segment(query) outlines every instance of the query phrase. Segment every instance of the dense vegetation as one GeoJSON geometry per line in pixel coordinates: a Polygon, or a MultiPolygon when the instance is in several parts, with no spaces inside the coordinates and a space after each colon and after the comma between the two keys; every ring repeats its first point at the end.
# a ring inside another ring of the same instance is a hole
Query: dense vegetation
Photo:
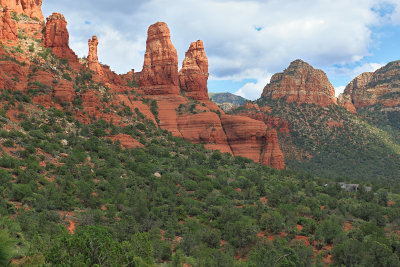
{"type": "MultiPolygon", "coordinates": [[[[261,106],[269,106],[272,110],[268,115],[281,118],[289,122],[290,134],[280,134],[279,139],[281,143],[281,147],[284,152],[287,165],[292,169],[309,172],[320,176],[329,177],[339,180],[372,181],[372,180],[390,182],[394,184],[398,183],[400,176],[400,146],[394,135],[371,124],[359,117],[348,112],[344,108],[334,105],[324,108],[316,105],[306,104],[287,103],[284,99],[280,100],[260,99],[257,103],[261,106]]],[[[241,112],[240,108],[234,112],[241,112]]]]}
{"type": "MultiPolygon", "coordinates": [[[[367,192],[361,184],[359,192],[346,192],[331,180],[301,172],[288,170],[278,171],[243,158],[206,150],[203,146],[190,143],[158,128],[136,109],[112,104],[112,94],[108,88],[93,82],[92,74],[84,68],[77,74],[68,65],[68,61],[55,58],[49,49],[43,49],[40,40],[25,44],[32,54],[32,78],[41,70],[54,74],[53,85],[62,80],[72,81],[77,97],[70,103],[60,103],[59,109],[46,109],[32,104],[32,98],[39,95],[51,95],[53,87],[36,81],[29,83],[27,93],[0,90],[0,266],[182,266],[186,264],[193,266],[323,266],[327,263],[339,266],[400,266],[400,189],[398,184],[388,179],[370,181],[373,191],[367,192]],[[106,114],[118,113],[125,123],[123,128],[91,116],[89,126],[76,121],[77,112],[85,114],[80,96],[89,90],[94,90],[102,101],[97,109],[106,114]],[[142,144],[144,148],[122,149],[118,141],[112,142],[109,137],[120,133],[131,136],[142,144]]],[[[299,131],[291,133],[296,141],[284,143],[289,148],[295,146],[311,152],[317,149],[332,149],[338,144],[346,157],[364,155],[364,150],[355,150],[351,156],[345,151],[365,146],[376,154],[372,159],[382,162],[388,160],[383,154],[389,143],[372,144],[366,139],[358,139],[334,127],[332,136],[352,138],[350,142],[316,145],[315,138],[307,139],[307,127],[299,127],[299,131]]],[[[317,111],[339,116],[344,114],[343,110],[334,108],[323,111],[315,107],[302,110],[293,106],[291,111],[281,109],[294,126],[309,125],[327,141],[331,136],[313,114],[317,111]]],[[[323,156],[314,155],[313,159],[298,167],[294,158],[288,166],[331,176],[338,165],[329,166],[335,161],[329,157],[327,163],[321,163],[323,156]]],[[[368,161],[347,178],[359,178],[362,170],[369,178],[374,168],[378,178],[392,172],[391,168],[384,170],[368,161]]],[[[360,133],[371,130],[376,136],[383,132],[347,114],[345,125],[356,123],[360,133]]],[[[151,111],[157,119],[158,111],[157,102],[144,98],[129,90],[126,95],[149,105],[151,111]]],[[[178,107],[177,113],[196,113],[196,102],[178,107]]],[[[0,60],[19,63],[12,55],[14,50],[29,51],[26,47],[13,50],[0,60]]],[[[136,87],[134,77],[127,83],[131,89],[136,87]]],[[[394,153],[391,163],[398,158],[394,153]]]]}
{"type": "MultiPolygon", "coordinates": [[[[373,106],[364,108],[358,111],[361,116],[370,123],[389,133],[396,139],[399,144],[400,140],[400,107],[394,108],[386,108],[378,104],[373,106]]],[[[396,97],[399,98],[399,96],[396,97]]],[[[390,96],[393,97],[395,96],[390,96]]]]}
{"type": "MultiPolygon", "coordinates": [[[[400,244],[398,233],[400,222],[400,197],[395,189],[374,187],[372,192],[344,192],[334,183],[327,185],[329,180],[291,171],[278,171],[255,163],[247,159],[205,150],[202,146],[189,143],[155,127],[152,123],[133,113],[131,125],[121,128],[99,121],[87,126],[81,124],[69,115],[57,110],[39,110],[34,113],[22,115],[21,129],[6,130],[6,125],[13,125],[3,111],[1,119],[3,128],[0,132],[2,147],[0,181],[0,264],[4,265],[12,259],[14,264],[56,266],[180,266],[185,263],[195,266],[319,266],[332,261],[337,265],[384,266],[399,266],[400,244]],[[146,148],[122,149],[118,143],[111,142],[106,136],[123,132],[139,140],[146,148]]],[[[8,97],[14,106],[29,100],[15,94],[8,97]]]]}

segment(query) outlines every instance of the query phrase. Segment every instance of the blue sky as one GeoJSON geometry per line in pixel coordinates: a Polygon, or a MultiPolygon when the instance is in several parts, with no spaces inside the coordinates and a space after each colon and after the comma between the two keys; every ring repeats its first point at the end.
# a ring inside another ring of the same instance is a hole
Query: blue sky
{"type": "Polygon", "coordinates": [[[391,61],[400,59],[400,0],[211,0],[177,0],[173,1],[157,0],[140,1],[136,0],[84,0],[60,0],[54,1],[44,0],[43,7],[44,16],[48,16],[53,12],[62,12],[66,17],[70,34],[70,46],[82,57],[88,54],[87,40],[93,35],[99,36],[99,59],[118,73],[125,73],[132,69],[140,71],[143,64],[146,36],[148,26],[158,21],[165,21],[170,27],[172,41],[177,49],[180,65],[191,42],[200,39],[204,41],[206,53],[209,59],[209,92],[230,92],[239,94],[250,99],[257,99],[261,94],[262,90],[274,73],[283,71],[294,59],[301,59],[325,71],[338,93],[355,77],[365,71],[373,71],[391,61]]]}

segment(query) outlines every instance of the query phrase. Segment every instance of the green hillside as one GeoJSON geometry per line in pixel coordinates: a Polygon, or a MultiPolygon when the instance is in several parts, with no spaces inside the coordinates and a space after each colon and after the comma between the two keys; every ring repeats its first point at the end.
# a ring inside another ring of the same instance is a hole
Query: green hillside
{"type": "MultiPolygon", "coordinates": [[[[309,172],[320,176],[331,177],[337,179],[354,179],[360,181],[383,181],[395,183],[400,182],[400,146],[393,135],[371,124],[359,117],[350,113],[338,106],[334,105],[324,108],[316,105],[289,103],[283,100],[260,99],[257,102],[260,107],[267,106],[272,110],[268,115],[281,118],[288,121],[290,134],[280,134],[279,139],[285,155],[286,162],[289,168],[309,172]]],[[[233,112],[238,113],[245,111],[240,108],[233,112]]]]}
{"type": "MultiPolygon", "coordinates": [[[[330,261],[340,264],[351,262],[365,266],[373,266],[378,262],[393,266],[399,266],[400,240],[395,235],[400,217],[400,188],[391,188],[392,195],[385,189],[374,186],[373,192],[344,192],[336,185],[324,186],[331,181],[291,171],[278,171],[242,158],[205,150],[202,146],[189,143],[157,128],[140,114],[134,114],[130,124],[121,128],[100,121],[84,126],[65,113],[55,110],[39,110],[24,116],[20,130],[4,130],[15,125],[3,112],[1,116],[2,155],[0,159],[0,195],[0,261],[3,265],[11,257],[13,265],[34,266],[179,266],[183,263],[193,266],[267,266],[272,263],[282,266],[321,266],[330,261]],[[111,142],[106,136],[124,133],[140,141],[144,148],[122,149],[118,143],[111,142]],[[388,199],[397,204],[388,207],[388,199]]],[[[8,95],[11,105],[27,104],[28,98],[22,99],[8,95]]]]}

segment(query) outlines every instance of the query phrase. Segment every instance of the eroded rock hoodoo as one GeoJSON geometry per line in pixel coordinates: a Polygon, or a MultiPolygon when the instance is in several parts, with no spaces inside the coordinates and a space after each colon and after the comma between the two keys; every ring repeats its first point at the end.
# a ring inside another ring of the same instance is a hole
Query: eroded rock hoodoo
{"type": "Polygon", "coordinates": [[[179,73],[179,78],[180,86],[185,92],[186,96],[196,100],[209,100],[208,94],[207,83],[209,75],[208,70],[208,60],[204,50],[203,42],[200,39],[199,41],[191,43],[189,50],[186,53],[182,68],[179,73]]]}
{"type": "Polygon", "coordinates": [[[169,28],[166,23],[158,22],[158,23],[151,25],[148,30],[148,35],[146,45],[146,51],[144,61],[143,69],[139,77],[139,85],[146,95],[180,94],[178,75],[178,59],[177,52],[171,41],[169,28]]]}

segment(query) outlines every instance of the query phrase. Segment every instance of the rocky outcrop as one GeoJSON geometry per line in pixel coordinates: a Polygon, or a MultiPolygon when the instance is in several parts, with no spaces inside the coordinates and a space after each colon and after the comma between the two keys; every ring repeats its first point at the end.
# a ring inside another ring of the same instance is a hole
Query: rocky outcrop
{"type": "Polygon", "coordinates": [[[292,103],[292,102],[303,103],[313,103],[324,107],[331,104],[336,104],[335,90],[329,81],[325,73],[321,70],[315,69],[306,62],[299,60],[294,60],[284,72],[273,75],[269,84],[264,89],[262,96],[264,98],[273,98],[271,99],[285,98],[287,102],[292,103]]]}
{"type": "Polygon", "coordinates": [[[338,97],[338,103],[341,107],[342,106],[350,112],[354,114],[357,113],[356,109],[352,101],[352,100],[351,96],[347,94],[341,93],[338,97]]]}
{"type": "Polygon", "coordinates": [[[368,72],[362,74],[357,77],[347,85],[342,96],[339,97],[339,104],[352,112],[360,109],[378,104],[382,105],[385,108],[392,108],[400,105],[400,61],[394,61],[379,69],[373,73],[368,72]]]}
{"type": "Polygon", "coordinates": [[[180,94],[178,76],[178,61],[177,52],[170,39],[170,32],[167,24],[158,21],[158,23],[151,25],[148,30],[148,35],[146,45],[146,51],[144,61],[143,69],[140,75],[138,83],[141,89],[148,95],[180,94]]]}
{"type": "Polygon", "coordinates": [[[285,161],[283,153],[280,148],[278,138],[277,131],[273,129],[268,129],[266,133],[266,136],[267,144],[264,148],[264,150],[261,156],[260,163],[270,166],[272,166],[277,169],[283,169],[285,166],[285,161]]]}
{"type": "Polygon", "coordinates": [[[249,158],[257,162],[271,166],[278,169],[283,169],[285,165],[283,153],[280,149],[276,131],[267,129],[266,125],[262,122],[245,117],[238,116],[222,115],[221,117],[221,121],[227,137],[229,144],[234,155],[249,158]]]}
{"type": "Polygon", "coordinates": [[[186,96],[198,100],[209,100],[208,94],[207,83],[209,74],[208,71],[208,60],[205,53],[204,48],[203,42],[199,40],[199,41],[191,43],[189,50],[186,53],[182,68],[179,73],[179,78],[180,86],[185,92],[186,96]]]}
{"type": "Polygon", "coordinates": [[[128,149],[140,147],[144,147],[142,144],[131,136],[126,134],[120,134],[108,137],[111,140],[115,142],[116,141],[118,141],[120,144],[122,148],[128,149]]]}
{"type": "Polygon", "coordinates": [[[10,10],[19,14],[24,14],[30,17],[31,18],[36,18],[40,20],[40,21],[44,21],[42,10],[41,11],[42,0],[0,0],[0,5],[3,7],[8,7],[10,10]]]}
{"type": "Polygon", "coordinates": [[[91,40],[90,38],[88,41],[89,51],[87,59],[88,63],[88,68],[98,75],[100,76],[104,76],[103,71],[98,59],[97,50],[97,49],[99,42],[97,36],[93,36],[91,40]]]}
{"type": "Polygon", "coordinates": [[[5,6],[2,13],[2,17],[0,19],[0,40],[17,40],[18,38],[18,30],[15,22],[11,19],[10,9],[6,7],[5,6]]]}
{"type": "Polygon", "coordinates": [[[55,99],[57,100],[61,103],[71,103],[74,98],[75,98],[76,94],[73,87],[73,83],[72,82],[64,81],[63,82],[59,82],[55,87],[53,93],[55,99]]]}
{"type": "Polygon", "coordinates": [[[222,151],[220,152],[225,153],[233,153],[230,147],[228,142],[227,137],[221,124],[221,120],[217,114],[212,112],[203,112],[205,113],[193,114],[195,115],[188,114],[178,117],[177,121],[179,131],[184,138],[192,142],[197,143],[205,144],[205,147],[209,149],[222,151]]]}
{"type": "Polygon", "coordinates": [[[67,28],[67,22],[62,14],[58,13],[54,13],[49,17],[47,18],[47,22],[45,27],[43,39],[43,45],[47,48],[52,48],[53,54],[63,59],[67,59],[72,67],[80,70],[81,66],[76,55],[69,46],[69,34],[67,28]]]}

